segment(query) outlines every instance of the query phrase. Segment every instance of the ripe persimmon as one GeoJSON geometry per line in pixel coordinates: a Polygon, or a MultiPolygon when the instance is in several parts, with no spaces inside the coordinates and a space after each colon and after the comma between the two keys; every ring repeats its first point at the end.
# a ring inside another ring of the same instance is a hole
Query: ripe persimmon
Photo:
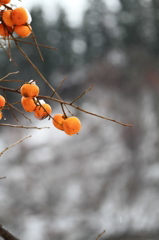
{"type": "Polygon", "coordinates": [[[1,94],[0,96],[0,110],[2,110],[5,105],[5,99],[1,94]]]}
{"type": "Polygon", "coordinates": [[[22,107],[23,107],[26,112],[33,112],[35,110],[36,106],[35,100],[31,98],[22,97],[21,100],[22,107]]]}
{"type": "Polygon", "coordinates": [[[81,128],[81,124],[80,120],[76,117],[74,116],[73,116],[66,118],[63,122],[63,127],[66,134],[70,135],[70,136],[75,134],[79,132],[81,128]]]}
{"type": "Polygon", "coordinates": [[[30,26],[24,25],[17,26],[19,25],[15,26],[14,30],[16,34],[20,35],[19,36],[24,38],[29,36],[30,35],[32,31],[30,26]]]}
{"type": "Polygon", "coordinates": [[[52,120],[53,124],[56,128],[60,130],[64,130],[63,126],[63,122],[65,119],[65,118],[64,114],[58,114],[54,115],[54,116],[52,120]]]}
{"type": "Polygon", "coordinates": [[[3,117],[3,114],[1,110],[0,113],[0,121],[3,117]]]}
{"type": "Polygon", "coordinates": [[[3,4],[1,5],[6,4],[7,4],[12,0],[0,0],[0,4],[3,4]]]}
{"type": "Polygon", "coordinates": [[[36,82],[30,82],[32,83],[27,83],[23,84],[21,88],[20,89],[21,95],[27,98],[32,98],[36,97],[39,93],[40,89],[39,91],[39,87],[34,83],[36,82]]]}
{"type": "Polygon", "coordinates": [[[15,8],[13,11],[12,9],[11,17],[14,24],[15,25],[23,25],[27,23],[31,23],[29,22],[30,18],[29,13],[25,8],[21,7],[19,7],[15,8]]]}
{"type": "Polygon", "coordinates": [[[0,36],[4,37],[8,37],[12,31],[12,28],[10,27],[4,26],[1,22],[0,25],[0,36]]]}
{"type": "Polygon", "coordinates": [[[2,18],[5,24],[10,27],[14,26],[14,24],[12,20],[11,15],[12,10],[8,9],[10,10],[4,10],[2,16],[2,18]]]}
{"type": "Polygon", "coordinates": [[[41,120],[45,118],[49,115],[51,114],[52,110],[51,106],[49,104],[45,103],[46,102],[42,100],[38,100],[40,101],[40,105],[36,106],[35,110],[34,111],[34,115],[37,119],[41,120]]]}

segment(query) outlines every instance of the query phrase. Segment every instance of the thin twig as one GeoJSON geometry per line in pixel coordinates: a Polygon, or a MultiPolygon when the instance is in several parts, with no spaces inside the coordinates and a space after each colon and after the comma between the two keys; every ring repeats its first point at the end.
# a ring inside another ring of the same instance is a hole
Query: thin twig
{"type": "Polygon", "coordinates": [[[73,105],[70,105],[73,107],[77,109],[78,110],[90,115],[95,116],[99,118],[113,122],[119,124],[123,126],[127,126],[131,127],[134,125],[130,124],[126,124],[122,122],[117,121],[117,120],[105,117],[91,112],[85,110],[77,106],[73,105]]]}
{"type": "Polygon", "coordinates": [[[97,236],[96,240],[100,240],[98,239],[106,232],[105,229],[102,233],[97,236]]]}
{"type": "Polygon", "coordinates": [[[73,100],[70,104],[71,105],[85,94],[91,90],[92,90],[92,89],[94,85],[95,84],[92,84],[89,89],[85,90],[83,93],[73,100]]]}
{"type": "MultiPolygon", "coordinates": [[[[14,102],[11,104],[9,105],[14,105],[22,103],[19,101],[18,102],[14,102]]],[[[4,109],[9,109],[9,107],[5,106],[4,109]]]]}
{"type": "Polygon", "coordinates": [[[26,42],[22,40],[16,38],[16,41],[19,42],[26,44],[34,45],[35,47],[35,45],[41,47],[53,50],[57,50],[58,52],[58,49],[54,47],[45,45],[43,44],[36,43],[38,44],[36,44],[32,42],[26,42]]]}
{"type": "Polygon", "coordinates": [[[24,80],[12,80],[14,79],[10,80],[5,80],[7,79],[3,80],[0,80],[0,82],[24,82],[24,80]]]}
{"type": "MultiPolygon", "coordinates": [[[[4,90],[5,98],[5,103],[6,101],[5,106],[5,110],[8,105],[9,109],[11,112],[13,116],[16,120],[18,123],[18,120],[14,112],[13,113],[13,109],[9,106],[11,106],[9,102],[8,104],[6,92],[4,90]]],[[[6,119],[4,116],[3,114],[3,118],[6,119]]]]}
{"type": "Polygon", "coordinates": [[[14,89],[2,86],[0,86],[0,89],[6,91],[18,93],[20,93],[19,88],[18,89],[14,89]]]}
{"type": "Polygon", "coordinates": [[[31,119],[27,117],[24,113],[14,106],[12,104],[8,103],[7,102],[8,105],[19,113],[28,120],[32,123],[31,119]]]}
{"type": "Polygon", "coordinates": [[[28,126],[18,125],[6,124],[0,123],[0,126],[4,126],[9,127],[18,128],[31,129],[35,129],[40,130],[44,129],[48,129],[51,127],[43,127],[39,128],[41,127],[32,126],[28,126]]]}
{"type": "Polygon", "coordinates": [[[9,76],[14,74],[18,74],[20,72],[18,71],[14,72],[9,73],[0,79],[0,81],[1,81],[8,77],[9,76]]]}
{"type": "Polygon", "coordinates": [[[31,135],[29,136],[27,136],[18,141],[11,145],[5,148],[4,150],[0,152],[0,158],[4,153],[5,152],[9,149],[20,143],[26,139],[31,137],[31,135]]]}
{"type": "Polygon", "coordinates": [[[6,176],[2,177],[0,177],[0,180],[2,180],[6,178],[6,176]]]}
{"type": "Polygon", "coordinates": [[[8,110],[10,110],[13,116],[16,120],[18,123],[18,117],[17,119],[16,115],[13,110],[11,106],[10,108],[10,104],[8,104],[9,108],[8,110]]]}
{"type": "Polygon", "coordinates": [[[65,112],[63,104],[61,102],[61,107],[65,118],[67,118],[67,116],[65,112]]]}
{"type": "Polygon", "coordinates": [[[2,227],[1,223],[0,225],[0,237],[4,239],[5,240],[20,240],[17,238],[8,231],[2,227]]]}
{"type": "Polygon", "coordinates": [[[44,59],[40,50],[39,46],[37,42],[36,37],[31,27],[30,26],[29,24],[28,26],[32,32],[33,37],[35,45],[36,45],[38,52],[42,61],[44,62],[44,59]]]}
{"type": "Polygon", "coordinates": [[[57,92],[57,91],[62,85],[67,78],[67,76],[65,76],[64,79],[63,79],[55,90],[55,92],[54,91],[51,96],[52,98],[55,93],[56,92],[57,92]]]}

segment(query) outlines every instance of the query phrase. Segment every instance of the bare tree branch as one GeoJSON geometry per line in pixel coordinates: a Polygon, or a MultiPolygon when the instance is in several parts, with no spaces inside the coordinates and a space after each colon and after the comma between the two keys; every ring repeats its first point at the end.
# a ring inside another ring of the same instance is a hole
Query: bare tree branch
{"type": "Polygon", "coordinates": [[[31,137],[31,135],[29,136],[27,136],[18,141],[11,145],[7,147],[2,151],[0,152],[0,156],[1,158],[2,154],[4,154],[4,152],[5,152],[9,149],[20,143],[26,139],[31,137]]]}
{"type": "Polygon", "coordinates": [[[9,73],[0,79],[0,81],[2,81],[9,76],[14,74],[18,74],[20,72],[18,71],[14,72],[9,73]]]}
{"type": "Polygon", "coordinates": [[[133,125],[132,124],[128,124],[121,122],[118,121],[114,119],[108,118],[104,116],[99,115],[92,112],[90,112],[79,107],[69,102],[62,101],[58,99],[49,97],[47,96],[37,96],[37,98],[49,99],[54,101],[57,102],[62,103],[60,104],[68,105],[80,111],[93,116],[104,119],[105,120],[106,120],[119,124],[123,126],[133,127],[133,125]]]}
{"type": "Polygon", "coordinates": [[[70,104],[71,105],[85,94],[91,90],[93,88],[94,84],[93,84],[88,88],[90,89],[85,90],[82,94],[73,100],[70,104]]]}
{"type": "MultiPolygon", "coordinates": [[[[89,89],[84,92],[78,97],[73,101],[71,102],[66,102],[60,99],[55,98],[47,96],[43,96],[41,95],[37,96],[37,98],[53,100],[54,101],[64,105],[65,106],[70,106],[80,111],[93,116],[107,120],[121,125],[124,126],[133,127],[133,125],[132,124],[128,124],[126,123],[120,122],[114,119],[108,118],[107,117],[96,114],[83,109],[73,104],[75,100],[76,101],[84,94],[89,91],[90,91],[93,86],[92,85],[89,89]]],[[[19,91],[14,89],[8,88],[1,86],[0,85],[0,89],[8,91],[20,93],[19,91]]]]}
{"type": "Polygon", "coordinates": [[[0,180],[2,180],[6,178],[6,176],[2,177],[0,177],[0,180]]]}
{"type": "Polygon", "coordinates": [[[27,126],[19,125],[5,124],[1,123],[0,126],[4,126],[8,127],[19,128],[32,129],[36,129],[41,130],[45,128],[49,129],[51,127],[43,127],[39,128],[41,127],[31,126],[27,126]]]}
{"type": "Polygon", "coordinates": [[[4,239],[5,240],[20,240],[17,238],[8,231],[1,226],[3,225],[0,225],[0,237],[4,239]]]}
{"type": "Polygon", "coordinates": [[[106,232],[105,229],[102,233],[97,236],[96,240],[100,240],[98,239],[106,232]]]}

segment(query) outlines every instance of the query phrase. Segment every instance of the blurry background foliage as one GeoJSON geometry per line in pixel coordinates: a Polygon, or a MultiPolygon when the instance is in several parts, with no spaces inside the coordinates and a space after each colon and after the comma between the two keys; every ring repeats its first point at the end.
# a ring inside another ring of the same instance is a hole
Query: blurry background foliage
{"type": "MultiPolygon", "coordinates": [[[[0,203],[1,207],[0,222],[6,225],[22,239],[46,240],[57,239],[74,240],[93,239],[106,228],[107,232],[102,238],[107,239],[137,240],[142,239],[147,240],[158,239],[159,233],[159,113],[159,11],[159,0],[118,0],[118,10],[111,11],[103,0],[89,0],[89,5],[84,14],[82,24],[77,27],[71,27],[68,23],[64,10],[60,9],[56,22],[47,22],[40,7],[32,10],[32,27],[39,43],[56,47],[58,51],[41,48],[44,59],[44,64],[41,60],[34,46],[20,44],[24,50],[50,83],[56,88],[65,75],[69,76],[58,92],[64,100],[72,100],[93,83],[95,86],[92,91],[77,102],[81,107],[117,120],[134,124],[133,128],[128,128],[74,111],[75,114],[79,115],[83,124],[83,130],[77,137],[69,138],[56,130],[50,130],[46,137],[42,132],[28,144],[23,143],[13,150],[12,156],[8,153],[1,162],[0,175],[7,174],[8,180],[0,181],[0,203]],[[43,134],[43,141],[41,139],[40,134],[43,134]]],[[[27,80],[35,79],[42,90],[41,95],[51,95],[50,90],[16,48],[12,47],[12,55],[17,65],[9,61],[7,56],[1,49],[0,56],[0,70],[1,76],[19,69],[20,74],[11,76],[10,78],[27,80]]],[[[0,130],[3,135],[2,147],[8,141],[7,129],[0,130]]],[[[11,101],[19,100],[19,96],[6,94],[11,101]]],[[[18,131],[12,129],[13,134],[24,135],[18,131]]],[[[56,102],[54,108],[59,111],[56,102]]],[[[8,87],[8,82],[2,84],[8,87]]]]}

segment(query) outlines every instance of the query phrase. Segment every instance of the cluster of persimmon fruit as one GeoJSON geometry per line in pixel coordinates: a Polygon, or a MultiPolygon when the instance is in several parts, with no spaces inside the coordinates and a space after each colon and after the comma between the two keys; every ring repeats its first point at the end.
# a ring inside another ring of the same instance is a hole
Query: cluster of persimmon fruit
{"type": "Polygon", "coordinates": [[[81,127],[81,123],[79,119],[75,116],[66,116],[66,114],[62,113],[57,114],[53,116],[51,116],[52,110],[51,106],[43,100],[44,99],[38,100],[37,98],[39,94],[40,90],[35,81],[31,80],[29,82],[22,85],[20,89],[20,92],[22,96],[21,101],[22,106],[25,111],[28,112],[34,112],[34,116],[38,119],[41,120],[50,117],[52,120],[53,125],[58,129],[63,131],[70,136],[76,134],[80,131],[81,127]]]}
{"type": "MultiPolygon", "coordinates": [[[[78,133],[81,129],[81,123],[79,119],[75,116],[68,116],[67,117],[65,113],[60,113],[56,114],[53,116],[51,116],[52,110],[51,106],[42,99],[38,101],[37,97],[39,94],[40,90],[39,88],[33,80],[31,80],[27,83],[25,83],[21,86],[20,91],[22,97],[21,98],[21,103],[24,110],[29,113],[34,112],[35,119],[36,118],[40,120],[50,117],[52,120],[53,125],[58,129],[63,131],[67,134],[71,136],[78,133]]],[[[1,95],[0,96],[0,121],[3,117],[2,109],[5,107],[6,102],[5,98],[1,95]]]]}
{"type": "Polygon", "coordinates": [[[11,7],[13,6],[7,5],[11,3],[11,0],[0,0],[0,36],[4,38],[5,39],[9,37],[9,36],[13,36],[13,33],[15,33],[20,37],[24,38],[29,36],[32,32],[32,29],[30,25],[32,18],[31,20],[31,16],[27,9],[23,7],[19,7],[13,8],[11,7]]]}
{"type": "MultiPolygon", "coordinates": [[[[81,128],[81,123],[79,119],[75,116],[68,116],[64,113],[57,114],[51,117],[52,110],[51,106],[42,99],[40,101],[38,96],[40,90],[35,81],[31,80],[21,86],[20,91],[22,97],[21,102],[23,109],[27,112],[34,112],[35,117],[40,120],[44,119],[48,117],[52,120],[53,125],[58,129],[65,132],[66,134],[71,135],[77,134],[81,128]]],[[[16,33],[19,36],[24,38],[29,36],[32,32],[32,29],[30,25],[32,19],[30,13],[23,7],[15,7],[11,2],[11,0],[0,0],[0,36],[4,39],[15,36],[12,34],[16,33]]],[[[6,101],[4,97],[0,94],[0,121],[3,117],[2,109],[4,108],[6,101]]]]}

